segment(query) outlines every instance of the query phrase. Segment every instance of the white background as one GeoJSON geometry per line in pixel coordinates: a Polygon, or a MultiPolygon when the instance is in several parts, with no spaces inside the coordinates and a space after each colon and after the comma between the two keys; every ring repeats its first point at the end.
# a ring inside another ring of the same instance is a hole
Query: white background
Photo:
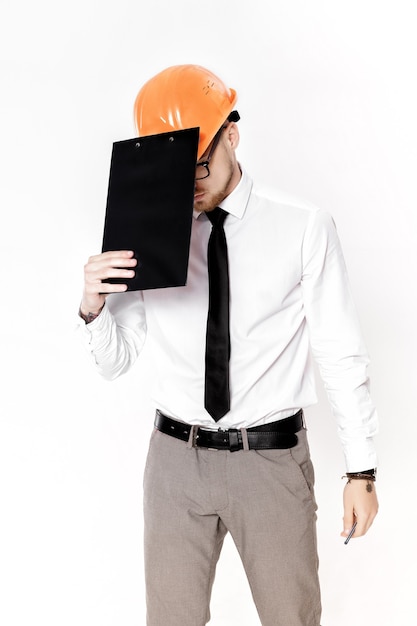
{"type": "MultiPolygon", "coordinates": [[[[108,384],[97,377],[74,334],[74,319],[81,294],[83,263],[100,249],[112,141],[133,137],[132,106],[139,87],[153,74],[174,63],[195,63],[207,66],[238,91],[241,138],[239,159],[258,182],[298,194],[332,212],[338,227],[372,365],[372,393],[380,413],[381,431],[378,437],[380,513],[369,535],[344,546],[340,537],[344,464],[334,424],[319,383],[320,403],[307,411],[313,460],[316,467],[324,626],[409,626],[415,622],[416,528],[414,447],[416,436],[416,336],[415,325],[417,106],[414,2],[375,0],[243,0],[111,1],[2,0],[0,21],[1,71],[0,127],[1,223],[1,331],[0,544],[0,621],[3,626],[140,626],[145,623],[142,557],[141,478],[153,418],[145,359],[124,378],[108,384]]],[[[219,565],[212,601],[212,625],[253,626],[259,624],[241,566],[231,542],[227,541],[219,565]]]]}

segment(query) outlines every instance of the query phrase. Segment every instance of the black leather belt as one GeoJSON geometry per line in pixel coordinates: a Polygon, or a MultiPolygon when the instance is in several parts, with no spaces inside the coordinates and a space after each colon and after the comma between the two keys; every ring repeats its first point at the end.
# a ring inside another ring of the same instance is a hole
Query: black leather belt
{"type": "Polygon", "coordinates": [[[191,436],[193,446],[223,450],[235,451],[244,449],[246,440],[249,449],[284,449],[294,447],[298,441],[297,433],[303,426],[303,410],[299,411],[293,416],[260,426],[244,429],[210,430],[195,426],[192,433],[192,426],[169,417],[156,410],[155,427],[163,433],[184,441],[189,442],[191,436]]]}

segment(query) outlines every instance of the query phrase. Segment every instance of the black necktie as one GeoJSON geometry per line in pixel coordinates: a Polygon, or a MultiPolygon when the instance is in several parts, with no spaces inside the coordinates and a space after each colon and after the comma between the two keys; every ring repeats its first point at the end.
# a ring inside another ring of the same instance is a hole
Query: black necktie
{"type": "Polygon", "coordinates": [[[205,407],[216,422],[230,410],[229,383],[230,338],[229,333],[229,282],[227,244],[223,224],[228,214],[218,207],[213,210],[205,213],[213,225],[208,244],[209,305],[207,324],[206,349],[205,399],[204,401],[205,407]]]}

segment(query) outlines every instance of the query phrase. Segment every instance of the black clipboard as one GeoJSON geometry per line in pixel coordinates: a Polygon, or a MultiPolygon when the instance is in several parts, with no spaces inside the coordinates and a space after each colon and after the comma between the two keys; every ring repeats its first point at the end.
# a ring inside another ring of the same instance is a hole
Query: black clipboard
{"type": "Polygon", "coordinates": [[[115,142],[112,151],[102,249],[103,253],[110,250],[132,250],[138,262],[135,277],[131,279],[107,279],[112,283],[126,283],[129,291],[186,285],[194,198],[195,172],[199,135],[199,128],[193,128],[115,142]]]}

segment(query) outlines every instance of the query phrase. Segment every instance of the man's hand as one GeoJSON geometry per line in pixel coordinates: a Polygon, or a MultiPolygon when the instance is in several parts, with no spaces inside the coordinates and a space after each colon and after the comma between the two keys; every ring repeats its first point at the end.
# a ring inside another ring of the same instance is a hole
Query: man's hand
{"type": "Polygon", "coordinates": [[[378,502],[375,487],[375,483],[370,480],[362,479],[353,479],[345,485],[343,500],[344,502],[344,518],[343,516],[344,529],[340,536],[347,537],[355,521],[358,523],[354,533],[353,538],[363,536],[369,529],[378,511],[378,502]]]}
{"type": "Polygon", "coordinates": [[[111,293],[122,292],[127,290],[127,284],[119,284],[103,283],[102,281],[108,278],[134,278],[135,272],[132,268],[136,266],[137,261],[133,256],[133,251],[109,251],[90,257],[87,263],[84,267],[84,290],[80,310],[84,315],[93,314],[98,314],[104,305],[106,297],[111,293]]]}

